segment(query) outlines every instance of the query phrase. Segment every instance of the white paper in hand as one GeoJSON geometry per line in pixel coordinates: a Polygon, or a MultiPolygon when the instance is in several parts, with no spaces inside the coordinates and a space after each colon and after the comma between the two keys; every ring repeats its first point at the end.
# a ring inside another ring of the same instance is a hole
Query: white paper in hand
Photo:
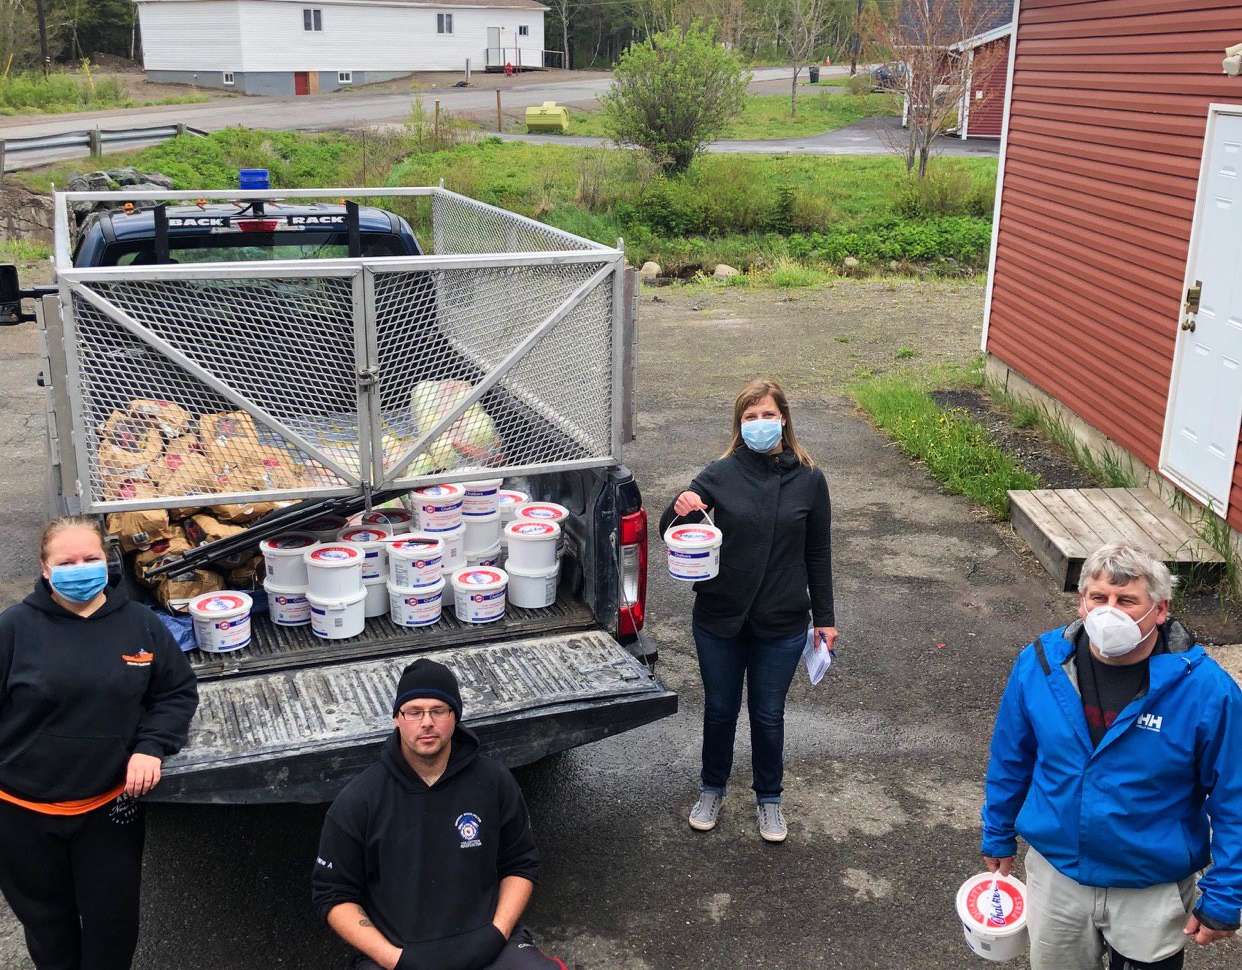
{"type": "Polygon", "coordinates": [[[802,655],[811,685],[817,685],[831,665],[831,653],[827,647],[816,642],[814,628],[808,630],[806,644],[802,655]]]}

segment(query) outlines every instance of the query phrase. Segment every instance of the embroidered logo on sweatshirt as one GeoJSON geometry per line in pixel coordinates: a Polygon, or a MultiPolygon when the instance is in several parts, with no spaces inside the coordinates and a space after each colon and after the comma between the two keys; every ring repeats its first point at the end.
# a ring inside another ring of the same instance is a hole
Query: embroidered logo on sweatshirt
{"type": "Polygon", "coordinates": [[[154,657],[151,652],[141,651],[135,654],[123,654],[122,658],[128,666],[149,666],[153,661],[154,657]]]}
{"type": "Polygon", "coordinates": [[[462,839],[460,848],[468,848],[482,846],[479,838],[481,823],[481,819],[475,813],[464,813],[457,818],[455,825],[462,839]]]}

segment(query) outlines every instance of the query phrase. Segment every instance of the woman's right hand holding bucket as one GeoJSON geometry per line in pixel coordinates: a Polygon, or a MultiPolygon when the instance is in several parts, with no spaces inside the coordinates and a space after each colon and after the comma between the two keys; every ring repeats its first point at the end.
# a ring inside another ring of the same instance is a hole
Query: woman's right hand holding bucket
{"type": "Polygon", "coordinates": [[[685,516],[694,511],[706,511],[708,507],[703,501],[700,495],[693,491],[685,490],[678,496],[674,504],[674,511],[679,516],[685,516]]]}

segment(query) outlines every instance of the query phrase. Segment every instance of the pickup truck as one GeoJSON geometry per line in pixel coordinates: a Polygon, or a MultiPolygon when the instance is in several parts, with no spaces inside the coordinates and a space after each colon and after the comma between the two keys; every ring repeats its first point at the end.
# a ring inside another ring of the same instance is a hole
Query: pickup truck
{"type": "MultiPolygon", "coordinates": [[[[494,755],[515,766],[651,722],[676,711],[676,697],[654,677],[655,648],[643,631],[647,561],[647,518],[638,484],[619,456],[633,428],[634,280],[620,252],[442,189],[330,190],[57,194],[53,286],[22,289],[12,266],[0,266],[0,323],[36,320],[43,339],[42,385],[46,388],[50,513],[102,514],[265,503],[268,509],[231,548],[330,514],[348,515],[397,498],[422,485],[490,477],[571,510],[556,603],[544,609],[511,608],[500,622],[461,623],[448,608],[432,627],[402,628],[378,616],[354,639],[326,640],[255,614],[250,646],[231,653],[190,652],[202,698],[187,747],[168,762],[155,797],[168,801],[225,803],[322,802],[367,764],[391,728],[389,702],[401,669],[416,655],[448,663],[461,680],[466,722],[494,755]],[[176,473],[156,476],[150,464],[120,470],[111,434],[137,401],[156,402],[178,427],[127,424],[135,463],[165,461],[176,473]],[[379,196],[426,213],[435,255],[425,255],[407,218],[354,200],[379,196]],[[418,412],[419,394],[447,386],[454,390],[439,412],[418,412]],[[253,430],[243,453],[221,435],[226,421],[253,430]],[[109,205],[76,225],[84,203],[109,205]],[[173,446],[197,441],[196,455],[173,446]]],[[[159,564],[168,573],[213,554],[208,544],[159,564]]],[[[113,549],[117,578],[141,595],[130,558],[113,549]]]]}

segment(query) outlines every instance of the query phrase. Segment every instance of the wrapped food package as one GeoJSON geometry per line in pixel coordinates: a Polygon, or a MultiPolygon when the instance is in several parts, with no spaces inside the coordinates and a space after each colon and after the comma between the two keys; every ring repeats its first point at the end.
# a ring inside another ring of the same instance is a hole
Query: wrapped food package
{"type": "Polygon", "coordinates": [[[263,491],[274,491],[292,489],[300,487],[300,475],[288,452],[283,449],[258,445],[254,451],[253,460],[244,462],[239,469],[242,475],[249,480],[253,489],[263,491]]]}
{"type": "Polygon", "coordinates": [[[137,553],[134,559],[134,576],[140,582],[149,587],[153,586],[159,579],[148,579],[146,570],[170,560],[177,559],[194,547],[185,537],[179,532],[171,537],[153,542],[148,548],[137,553]]]}
{"type": "Polygon", "coordinates": [[[205,569],[197,569],[170,575],[158,579],[155,586],[155,597],[168,611],[176,613],[187,613],[190,601],[196,596],[204,593],[221,591],[227,588],[223,577],[218,573],[205,569]]]}
{"type": "Polygon", "coordinates": [[[245,531],[244,527],[237,525],[223,523],[214,517],[210,515],[200,513],[190,517],[184,521],[183,526],[187,540],[196,545],[202,545],[241,534],[245,531]]]}
{"type": "Polygon", "coordinates": [[[125,412],[113,411],[101,430],[97,459],[99,475],[103,479],[148,478],[147,467],[161,455],[163,441],[159,432],[140,418],[125,412]]]}
{"type": "MultiPolygon", "coordinates": [[[[502,459],[502,445],[494,423],[481,404],[476,402],[464,411],[436,440],[436,444],[447,442],[454,452],[453,460],[443,466],[449,468],[464,464],[485,466],[497,464],[502,459]]],[[[473,386],[467,381],[424,381],[416,385],[412,391],[410,411],[415,427],[424,435],[472,392],[473,386]]],[[[432,460],[443,456],[433,455],[432,460]]]]}
{"type": "Polygon", "coordinates": [[[251,591],[259,589],[264,577],[264,569],[262,557],[248,564],[231,569],[226,573],[225,578],[227,588],[236,590],[251,591]]]}
{"type": "Polygon", "coordinates": [[[152,399],[137,399],[130,402],[128,409],[129,413],[141,419],[160,432],[163,437],[170,440],[186,434],[190,428],[191,416],[186,409],[172,402],[152,399]]]}
{"type": "Polygon", "coordinates": [[[161,495],[170,496],[215,494],[220,491],[219,476],[209,461],[202,457],[194,456],[166,455],[151,467],[155,470],[158,491],[161,495]]]}
{"type": "Polygon", "coordinates": [[[257,430],[253,420],[249,414],[239,411],[219,414],[202,415],[199,425],[204,453],[220,472],[230,463],[246,462],[245,455],[260,447],[257,430]]]}
{"type": "Polygon", "coordinates": [[[249,524],[274,511],[279,507],[278,503],[270,502],[255,502],[250,503],[218,505],[210,507],[210,513],[222,522],[241,525],[249,524]]]}
{"type": "Polygon", "coordinates": [[[113,513],[107,515],[105,523],[107,533],[119,540],[123,552],[131,552],[149,548],[153,542],[169,538],[176,534],[176,528],[171,522],[167,511],[160,509],[113,513]]]}
{"type": "Polygon", "coordinates": [[[102,495],[105,501],[147,500],[157,497],[158,493],[154,482],[144,476],[122,476],[100,475],[102,495]]]}

